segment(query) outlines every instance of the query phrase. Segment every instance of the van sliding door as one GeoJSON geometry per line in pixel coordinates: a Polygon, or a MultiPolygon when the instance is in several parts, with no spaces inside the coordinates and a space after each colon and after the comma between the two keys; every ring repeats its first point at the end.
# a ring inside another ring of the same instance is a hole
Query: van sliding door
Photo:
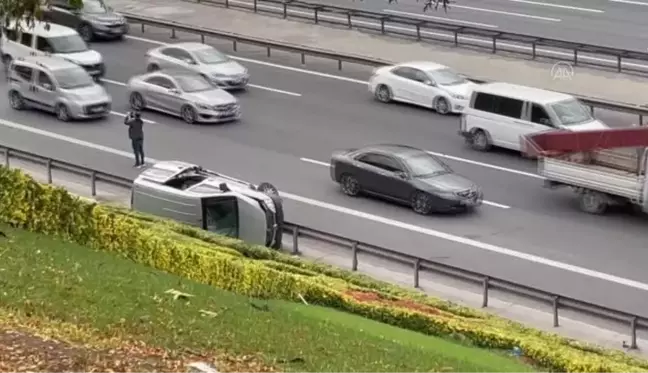
{"type": "Polygon", "coordinates": [[[236,197],[215,197],[211,198],[202,198],[203,225],[203,229],[218,234],[234,238],[239,238],[239,219],[238,202],[236,197]]]}

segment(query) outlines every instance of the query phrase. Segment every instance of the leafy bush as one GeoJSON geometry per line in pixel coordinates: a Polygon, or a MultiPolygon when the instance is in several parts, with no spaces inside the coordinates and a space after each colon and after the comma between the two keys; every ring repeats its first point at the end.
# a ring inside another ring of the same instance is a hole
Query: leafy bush
{"type": "Polygon", "coordinates": [[[216,236],[196,228],[112,206],[100,205],[74,197],[62,189],[39,184],[30,177],[16,170],[0,167],[0,221],[25,229],[57,236],[97,249],[106,250],[144,264],[200,282],[252,297],[283,299],[299,301],[302,297],[310,303],[337,308],[389,324],[427,334],[442,336],[461,336],[472,344],[486,348],[509,349],[520,347],[529,358],[543,367],[558,371],[577,372],[636,372],[648,370],[648,362],[630,357],[622,353],[593,348],[556,335],[528,328],[522,325],[492,315],[428,297],[421,293],[404,289],[330,266],[309,262],[259,246],[248,245],[238,240],[216,236]]]}

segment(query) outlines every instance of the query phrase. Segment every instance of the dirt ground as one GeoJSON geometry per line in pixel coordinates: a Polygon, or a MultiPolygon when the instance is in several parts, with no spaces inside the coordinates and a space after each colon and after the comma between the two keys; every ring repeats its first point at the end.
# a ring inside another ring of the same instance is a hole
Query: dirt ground
{"type": "Polygon", "coordinates": [[[135,343],[115,349],[105,350],[99,350],[88,347],[70,345],[68,343],[42,337],[22,331],[4,329],[0,325],[0,372],[67,372],[71,371],[96,372],[184,372],[188,371],[187,364],[200,361],[214,364],[220,372],[268,372],[273,371],[251,357],[239,357],[235,358],[224,356],[215,357],[195,355],[189,352],[176,355],[172,355],[163,350],[149,347],[143,344],[135,343]]]}

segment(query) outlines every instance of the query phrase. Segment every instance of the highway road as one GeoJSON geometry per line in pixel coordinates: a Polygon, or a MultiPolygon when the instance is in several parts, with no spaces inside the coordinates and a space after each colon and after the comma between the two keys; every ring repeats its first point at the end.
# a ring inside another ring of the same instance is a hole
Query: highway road
{"type": "Polygon", "coordinates": [[[648,47],[648,23],[644,21],[648,13],[648,0],[572,0],[566,1],[550,0],[454,0],[447,14],[441,9],[423,12],[424,0],[399,0],[389,5],[387,1],[365,0],[313,0],[313,2],[360,8],[373,11],[380,11],[395,15],[408,16],[419,16],[432,20],[446,20],[460,25],[523,33],[543,37],[563,39],[584,43],[609,46],[645,52],[648,47]]]}
{"type": "MultiPolygon", "coordinates": [[[[621,211],[602,217],[586,215],[577,210],[576,199],[567,191],[548,191],[535,175],[533,163],[508,152],[478,153],[466,148],[457,133],[458,117],[441,117],[430,111],[403,105],[385,105],[375,102],[362,83],[370,70],[359,68],[332,76],[329,64],[309,64],[311,71],[303,70],[283,55],[270,61],[259,57],[258,51],[238,53],[237,58],[250,69],[254,86],[239,95],[243,109],[242,122],[213,126],[190,126],[175,118],[147,112],[145,151],[149,157],[190,161],[253,182],[269,181],[278,186],[286,200],[287,219],[312,227],[545,289],[636,313],[648,313],[648,274],[642,266],[648,262],[646,217],[621,211]],[[381,142],[405,143],[443,154],[450,166],[482,185],[488,203],[475,213],[421,217],[405,208],[370,199],[345,197],[330,179],[326,161],[333,150],[381,142]]],[[[124,176],[135,176],[122,115],[128,110],[124,84],[130,76],[144,71],[144,52],[166,40],[167,33],[147,32],[145,40],[135,35],[117,43],[96,43],[92,46],[104,55],[107,65],[106,88],[113,97],[115,114],[103,121],[62,123],[45,114],[31,111],[17,112],[8,107],[6,100],[0,103],[0,143],[124,176]]],[[[630,125],[633,118],[603,111],[601,118],[616,125],[630,125]]]]}

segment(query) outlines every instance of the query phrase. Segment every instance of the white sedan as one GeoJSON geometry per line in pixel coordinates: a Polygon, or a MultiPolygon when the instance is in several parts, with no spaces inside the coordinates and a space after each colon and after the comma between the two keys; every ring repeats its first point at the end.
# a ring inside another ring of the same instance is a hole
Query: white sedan
{"type": "Polygon", "coordinates": [[[380,101],[385,103],[396,101],[422,106],[436,110],[440,114],[461,113],[466,107],[476,83],[471,82],[446,66],[430,62],[409,62],[391,66],[382,67],[375,70],[369,81],[369,91],[380,101]]]}

